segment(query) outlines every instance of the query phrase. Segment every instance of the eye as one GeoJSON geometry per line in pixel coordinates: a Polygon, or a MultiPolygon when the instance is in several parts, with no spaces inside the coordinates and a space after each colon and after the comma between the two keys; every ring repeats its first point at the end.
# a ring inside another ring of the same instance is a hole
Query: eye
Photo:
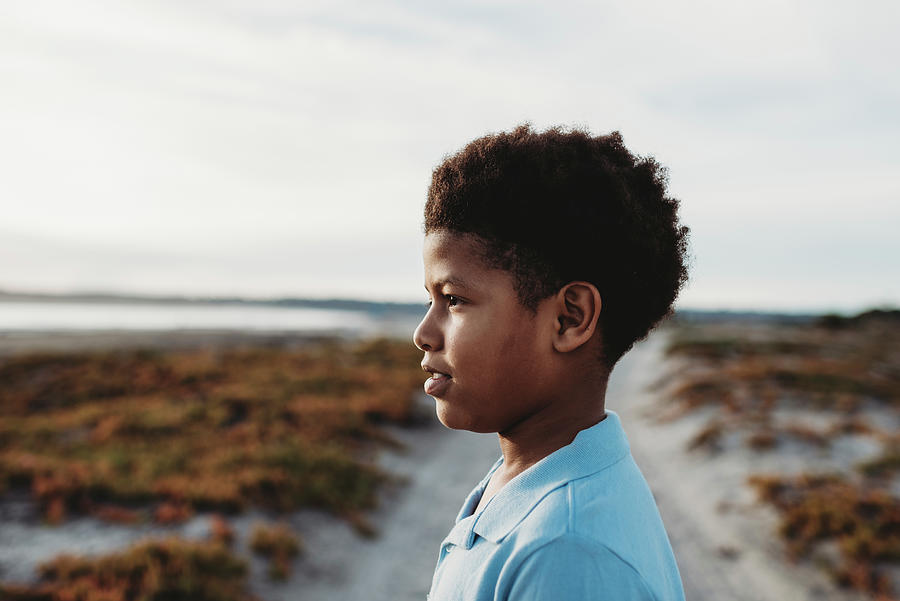
{"type": "Polygon", "coordinates": [[[447,295],[448,306],[452,307],[460,304],[463,302],[459,297],[452,295],[447,295]]]}

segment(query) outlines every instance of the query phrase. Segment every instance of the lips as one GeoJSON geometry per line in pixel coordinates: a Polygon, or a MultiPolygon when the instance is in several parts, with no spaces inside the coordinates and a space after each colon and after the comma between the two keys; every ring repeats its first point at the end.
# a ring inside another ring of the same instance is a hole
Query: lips
{"type": "Polygon", "coordinates": [[[444,393],[449,386],[453,378],[448,374],[440,371],[428,365],[423,365],[424,370],[432,374],[424,383],[424,389],[427,394],[433,396],[439,396],[444,393]]]}

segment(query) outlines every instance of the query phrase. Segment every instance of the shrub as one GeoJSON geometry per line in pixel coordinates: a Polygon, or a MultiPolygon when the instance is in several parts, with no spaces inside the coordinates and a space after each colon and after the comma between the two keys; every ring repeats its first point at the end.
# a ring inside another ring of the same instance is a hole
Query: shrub
{"type": "Polygon", "coordinates": [[[774,476],[754,476],[749,481],[757,490],[759,498],[775,506],[780,515],[779,533],[786,541],[789,553],[795,558],[807,556],[816,545],[825,541],[837,541],[841,554],[841,564],[831,567],[839,583],[856,587],[868,592],[884,595],[890,594],[887,578],[879,571],[879,564],[900,562],[900,501],[886,489],[855,484],[838,475],[805,475],[793,478],[774,476]]]}
{"type": "Polygon", "coordinates": [[[384,475],[364,459],[373,445],[392,444],[379,426],[384,422],[408,423],[412,421],[414,400],[425,377],[419,366],[420,354],[411,343],[377,340],[359,343],[330,342],[298,349],[236,348],[219,351],[180,351],[35,354],[0,358],[0,491],[12,486],[29,486],[47,521],[57,523],[72,514],[105,507],[99,515],[119,520],[126,514],[112,510],[114,506],[156,505],[156,520],[165,523],[181,521],[197,510],[238,511],[256,504],[280,511],[316,506],[345,516],[372,507],[384,475]]]}
{"type": "Polygon", "coordinates": [[[139,543],[124,551],[94,558],[86,558],[64,555],[40,566],[41,582],[33,586],[18,586],[4,585],[0,588],[1,598],[27,601],[138,601],[149,600],[252,601],[246,589],[247,568],[245,562],[236,558],[224,547],[218,544],[186,541],[175,538],[161,540],[150,540],[139,543]]]}
{"type": "Polygon", "coordinates": [[[301,548],[298,536],[285,524],[274,525],[256,524],[252,532],[249,545],[253,551],[268,558],[270,562],[269,574],[273,579],[284,580],[290,575],[290,560],[298,554],[301,548]]]}

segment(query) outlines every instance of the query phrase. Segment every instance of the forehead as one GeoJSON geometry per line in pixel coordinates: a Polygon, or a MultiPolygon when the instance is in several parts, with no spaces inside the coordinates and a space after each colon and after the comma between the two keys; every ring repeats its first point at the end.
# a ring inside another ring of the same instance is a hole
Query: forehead
{"type": "Polygon", "coordinates": [[[425,236],[423,254],[425,270],[426,286],[450,283],[467,287],[505,284],[512,287],[512,276],[505,271],[493,268],[485,261],[482,244],[472,235],[441,230],[429,233],[425,236]]]}

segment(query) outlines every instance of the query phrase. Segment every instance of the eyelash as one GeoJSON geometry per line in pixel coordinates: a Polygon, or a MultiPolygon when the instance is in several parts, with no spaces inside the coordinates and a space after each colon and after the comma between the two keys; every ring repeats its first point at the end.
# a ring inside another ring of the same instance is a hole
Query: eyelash
{"type": "MultiPolygon", "coordinates": [[[[443,296],[447,299],[449,307],[457,306],[464,303],[463,299],[455,295],[448,294],[443,296]]],[[[426,307],[431,307],[432,303],[432,299],[428,299],[425,303],[426,307]]]]}

